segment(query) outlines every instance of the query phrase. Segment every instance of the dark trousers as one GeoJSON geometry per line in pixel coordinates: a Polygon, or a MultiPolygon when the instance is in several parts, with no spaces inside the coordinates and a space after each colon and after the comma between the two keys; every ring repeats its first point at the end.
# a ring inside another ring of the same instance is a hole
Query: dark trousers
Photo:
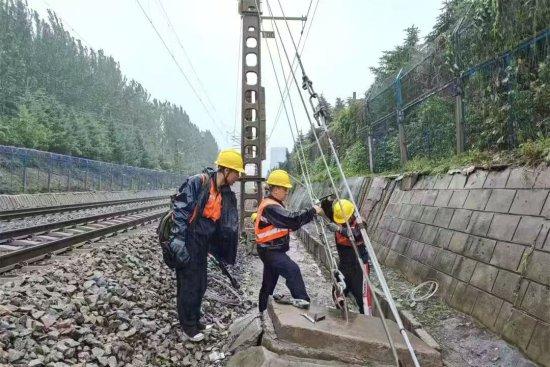
{"type": "Polygon", "coordinates": [[[190,231],[186,245],[191,257],[190,263],[185,268],[176,271],[177,283],[177,308],[180,325],[183,327],[193,327],[198,324],[200,317],[200,311],[202,300],[207,287],[207,273],[208,237],[196,231],[190,231]]]}
{"type": "Polygon", "coordinates": [[[337,250],[339,255],[340,260],[338,266],[339,270],[345,277],[346,288],[344,292],[346,296],[350,293],[354,296],[360,313],[364,313],[363,290],[363,272],[359,265],[353,247],[337,246],[337,250]]]}
{"type": "Polygon", "coordinates": [[[299,266],[284,252],[275,250],[258,249],[258,253],[260,258],[263,263],[263,275],[262,284],[259,295],[259,311],[262,312],[267,308],[268,297],[272,295],[276,286],[279,276],[281,276],[286,280],[286,284],[293,298],[310,301],[305,286],[299,266]]]}

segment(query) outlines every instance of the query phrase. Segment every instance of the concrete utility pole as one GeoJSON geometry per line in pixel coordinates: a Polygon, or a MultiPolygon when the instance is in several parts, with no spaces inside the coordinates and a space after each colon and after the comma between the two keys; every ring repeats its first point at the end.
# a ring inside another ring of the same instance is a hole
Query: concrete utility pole
{"type": "Polygon", "coordinates": [[[238,9],[242,19],[242,79],[241,126],[241,150],[244,160],[246,173],[241,182],[240,204],[241,214],[240,222],[241,228],[244,228],[244,219],[254,213],[263,197],[262,179],[262,161],[266,159],[266,127],[265,104],[265,92],[261,84],[261,35],[265,38],[275,38],[274,31],[265,31],[261,32],[260,25],[261,20],[295,20],[305,22],[307,17],[273,17],[261,16],[261,0],[239,0],[238,9]]]}
{"type": "Polygon", "coordinates": [[[244,228],[244,218],[255,212],[262,198],[262,162],[266,157],[265,101],[264,90],[261,86],[261,51],[260,19],[261,9],[257,9],[255,0],[239,0],[238,9],[242,19],[242,30],[243,34],[242,41],[242,69],[241,138],[241,150],[244,160],[246,173],[241,182],[240,203],[241,215],[240,222],[241,228],[244,228]]]}

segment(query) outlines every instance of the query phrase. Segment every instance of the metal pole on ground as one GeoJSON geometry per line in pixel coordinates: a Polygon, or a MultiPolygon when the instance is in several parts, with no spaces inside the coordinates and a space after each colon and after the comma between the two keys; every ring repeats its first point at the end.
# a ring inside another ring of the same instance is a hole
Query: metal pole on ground
{"type": "Polygon", "coordinates": [[[408,155],[406,141],[405,133],[403,124],[404,122],[404,112],[402,109],[403,102],[402,93],[401,77],[404,69],[401,69],[398,74],[395,81],[395,91],[396,101],[397,119],[398,131],[400,151],[401,161],[403,168],[408,160],[408,155]]]}

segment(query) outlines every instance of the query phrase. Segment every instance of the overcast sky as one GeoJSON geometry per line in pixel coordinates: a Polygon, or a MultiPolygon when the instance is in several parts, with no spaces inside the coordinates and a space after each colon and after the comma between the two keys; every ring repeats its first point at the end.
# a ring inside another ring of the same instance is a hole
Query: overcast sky
{"type": "MultiPolygon", "coordinates": [[[[237,0],[139,0],[206,105],[214,104],[207,112],[192,91],[139,7],[136,0],[29,0],[30,6],[44,15],[47,8],[53,9],[67,26],[68,30],[90,47],[104,50],[118,61],[124,74],[142,83],[153,97],[182,105],[194,123],[202,129],[210,129],[221,147],[238,146],[229,138],[232,132],[240,133],[240,73],[238,69],[240,33],[240,17],[237,11],[237,0]],[[201,81],[196,78],[162,12],[159,1],[161,1],[201,81]]],[[[442,0],[320,0],[303,55],[303,63],[318,92],[323,93],[332,105],[336,97],[347,98],[355,91],[361,96],[372,82],[373,78],[368,68],[375,65],[384,50],[391,49],[402,42],[405,28],[413,24],[419,27],[423,37],[431,30],[442,5],[442,0]]],[[[262,43],[262,84],[266,90],[267,134],[272,131],[280,99],[264,39],[262,43]]],[[[292,147],[292,138],[283,112],[268,143],[268,148],[279,146],[292,147]]],[[[305,15],[311,0],[281,0],[285,14],[289,16],[305,15]]],[[[309,127],[293,85],[293,102],[298,114],[298,123],[305,133],[309,127]]],[[[284,37],[284,43],[290,53],[292,46],[284,24],[279,22],[279,28],[284,37]]],[[[292,22],[291,28],[296,40],[302,28],[301,22],[292,22]]],[[[274,15],[281,15],[277,0],[269,0],[274,15]]],[[[272,30],[271,23],[264,21],[264,30],[272,30]]],[[[270,39],[271,51],[276,55],[274,40],[270,39]]],[[[280,64],[276,58],[276,71],[280,73],[280,64]]],[[[264,15],[269,12],[264,2],[264,15]]]]}

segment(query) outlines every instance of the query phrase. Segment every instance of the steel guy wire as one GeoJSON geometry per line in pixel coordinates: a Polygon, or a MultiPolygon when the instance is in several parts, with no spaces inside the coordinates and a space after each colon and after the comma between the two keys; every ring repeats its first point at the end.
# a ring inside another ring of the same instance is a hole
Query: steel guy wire
{"type": "MultiPolygon", "coordinates": [[[[333,156],[344,185],[351,201],[355,208],[355,215],[359,224],[363,225],[363,219],[352,193],[336,151],[321,110],[316,110],[312,100],[317,97],[311,82],[307,76],[292,34],[282,6],[280,0],[277,0],[283,16],[284,20],[301,68],[303,77],[303,89],[307,89],[310,95],[309,101],[311,109],[316,112],[314,116],[316,121],[323,129],[327,135],[327,139],[333,156]]],[[[404,341],[410,353],[413,362],[415,366],[419,367],[419,363],[393,299],[391,293],[379,264],[370,239],[364,227],[361,227],[361,233],[372,262],[374,268],[391,310],[404,341]]],[[[304,100],[295,77],[293,78],[297,87],[300,92],[300,96],[314,135],[320,150],[321,155],[336,195],[339,201],[339,196],[322,150],[320,142],[315,131],[315,127],[312,122],[304,100]]],[[[384,327],[391,345],[397,365],[399,362],[393,341],[386,327],[384,327]]],[[[290,59],[283,43],[283,48],[287,61],[290,66],[290,59]]],[[[363,267],[364,277],[368,279],[368,275],[363,267]]],[[[346,224],[351,234],[351,229],[348,222],[346,224]]],[[[271,13],[270,4],[266,2],[270,12],[271,13]]],[[[276,24],[275,25],[280,38],[280,33],[276,24]]],[[[382,316],[381,319],[385,326],[385,321],[382,316]]],[[[340,206],[343,211],[341,202],[340,206]]]]}
{"type": "MultiPolygon", "coordinates": [[[[296,56],[294,56],[292,63],[292,68],[289,73],[285,78],[285,83],[284,98],[282,98],[279,104],[273,126],[271,131],[267,139],[269,141],[276,127],[280,117],[282,109],[282,103],[288,98],[290,93],[289,88],[291,80],[291,72],[295,72],[297,67],[296,63],[296,56]]],[[[305,35],[303,44],[301,46],[302,48],[300,52],[300,56],[302,54],[305,48],[311,29],[313,25],[313,21],[315,18],[320,0],[318,0],[315,5],[311,19],[307,30],[305,35]]],[[[298,43],[299,48],[301,39],[302,41],[303,30],[302,31],[298,43]]],[[[309,8],[308,10],[308,16],[309,14],[309,8]]],[[[310,5],[311,8],[311,2],[310,5]]]]}
{"type": "MultiPolygon", "coordinates": [[[[326,234],[324,223],[315,221],[314,224],[319,238],[323,240],[325,252],[331,264],[331,277],[333,278],[334,286],[340,288],[339,290],[342,294],[344,290],[338,282],[335,275],[338,274],[343,278],[337,267],[336,263],[332,254],[326,234]],[[321,229],[318,228],[320,223],[321,229]]],[[[299,163],[301,170],[307,193],[312,204],[314,204],[317,200],[313,191],[309,174],[305,160],[305,155],[303,158],[298,155],[299,163]]],[[[273,57],[268,42],[266,42],[268,52],[275,77],[278,90],[282,98],[283,94],[276,69],[273,57]]],[[[297,144],[286,106],[286,104],[283,104],[284,110],[293,140],[296,146],[297,144]]],[[[257,9],[260,9],[256,0],[255,0],[257,9]]],[[[294,116],[294,120],[296,124],[295,114],[294,116]]],[[[284,68],[282,68],[283,73],[284,76],[284,68]]],[[[261,29],[261,21],[260,23],[260,31],[261,29]]],[[[282,62],[279,58],[282,67],[282,62]]]]}
{"type": "MultiPolygon", "coordinates": [[[[339,287],[343,285],[336,279],[337,274],[344,280],[343,284],[345,290],[345,279],[338,269],[329,245],[325,230],[325,223],[321,219],[320,224],[322,228],[322,238],[319,234],[320,232],[316,224],[318,236],[324,243],[325,250],[327,254],[327,258],[330,260],[332,265],[331,274],[336,287],[339,287]],[[332,270],[336,268],[336,271],[332,270]]],[[[384,314],[375,291],[372,293],[375,305],[380,315],[387,336],[395,359],[398,360],[393,341],[390,335],[384,318],[383,317],[384,314]]],[[[351,236],[350,240],[360,267],[364,275],[364,278],[371,289],[375,289],[368,276],[360,259],[355,239],[351,236]]],[[[279,55],[279,60],[282,65],[282,59],[277,41],[276,43],[277,51],[279,55]]],[[[352,233],[349,223],[346,223],[349,233],[352,233]]],[[[344,307],[347,319],[347,306],[345,303],[344,307]]],[[[305,154],[303,157],[303,164],[307,167],[305,160],[305,154]]],[[[292,107],[293,106],[291,97],[289,101],[292,107]]],[[[334,189],[336,195],[339,199],[336,189],[334,189]]],[[[295,119],[295,123],[297,130],[298,127],[295,119]]],[[[303,148],[301,153],[303,154],[303,148]]]]}
{"type": "MultiPolygon", "coordinates": [[[[294,82],[296,86],[303,106],[317,144],[319,148],[323,162],[327,171],[329,179],[334,191],[336,198],[340,201],[340,197],[328,165],[308,109],[305,102],[295,75],[292,74],[294,82]]],[[[384,279],[381,273],[381,269],[376,259],[373,248],[369,241],[369,237],[363,228],[361,232],[364,238],[368,252],[371,256],[374,267],[384,291],[388,298],[388,302],[396,320],[400,320],[399,315],[392,301],[391,294],[388,287],[384,287],[384,279]]],[[[356,216],[359,223],[362,224],[362,219],[342,169],[330,137],[327,137],[333,151],[333,154],[348,192],[351,200],[355,207],[356,216]]],[[[399,362],[395,347],[382,312],[380,316],[397,365],[399,362]]],[[[302,71],[304,81],[304,85],[308,87],[311,94],[311,85],[306,84],[308,80],[300,57],[296,55],[302,71]]],[[[296,53],[297,54],[297,49],[288,24],[285,18],[286,26],[292,40],[296,53]]],[[[290,59],[283,42],[282,44],[283,50],[288,64],[291,65],[290,59]]],[[[368,281],[368,275],[362,265],[363,277],[368,281]]],[[[274,23],[275,29],[281,40],[281,35],[276,23],[274,23]]],[[[315,110],[311,100],[314,94],[311,95],[310,102],[312,109],[315,110]]],[[[272,17],[271,7],[267,1],[268,8],[272,17]]],[[[348,222],[346,224],[350,233],[352,232],[348,222]]],[[[406,333],[403,336],[406,342],[408,339],[406,333]]],[[[411,351],[414,361],[416,358],[413,351],[411,351]]],[[[284,12],[279,2],[284,19],[285,17],[284,12]]],[[[316,120],[319,123],[318,117],[315,115],[316,120]]]]}
{"type": "MultiPolygon", "coordinates": [[[[388,329],[386,322],[384,318],[384,314],[378,299],[375,292],[372,293],[376,306],[379,313],[389,342],[392,349],[392,352],[397,363],[398,363],[398,359],[394,344],[388,329]]],[[[364,268],[359,256],[358,250],[356,245],[355,240],[352,235],[350,238],[355,254],[363,273],[364,278],[372,290],[374,287],[370,281],[370,279],[364,268]]],[[[318,146],[321,153],[330,178],[333,184],[333,188],[336,196],[339,201],[340,199],[337,190],[332,179],[332,177],[325,160],[323,151],[318,139],[315,134],[318,146]]],[[[323,228],[323,237],[327,244],[328,251],[330,252],[331,250],[328,245],[328,243],[324,229],[323,223],[321,220],[321,224],[323,228]]],[[[282,59],[278,45],[276,41],[277,50],[279,54],[279,59],[282,64],[282,59]]],[[[349,223],[345,223],[350,234],[352,233],[349,223]]],[[[284,44],[282,44],[282,40],[279,32],[279,39],[281,39],[281,44],[284,50],[284,44]]],[[[289,101],[292,107],[292,98],[290,98],[289,101]]],[[[305,161],[305,154],[303,160],[305,161]]],[[[308,165],[304,163],[306,166],[308,165]]],[[[306,111],[307,114],[307,108],[306,111]]]]}
{"type": "MultiPolygon", "coordinates": [[[[313,98],[318,98],[313,89],[311,81],[307,77],[301,58],[297,53],[297,48],[288,23],[285,18],[284,10],[281,4],[280,0],[277,0],[285,21],[286,27],[297,55],[298,61],[302,71],[303,79],[303,89],[307,89],[310,94],[309,102],[311,109],[317,113],[314,116],[316,121],[325,131],[330,148],[344,185],[347,190],[350,201],[354,204],[356,218],[360,226],[363,222],[362,217],[354,198],[344,173],[324,119],[324,115],[317,112],[313,104],[313,98]]],[[[366,230],[362,226],[361,233],[383,290],[387,297],[387,301],[409,350],[414,363],[418,365],[417,359],[401,321],[400,316],[393,302],[389,288],[379,265],[373,248],[366,230]]],[[[293,76],[294,81],[299,92],[300,97],[308,118],[314,136],[318,146],[333,189],[340,205],[341,210],[343,210],[339,195],[327,162],[314,126],[306,106],[295,76],[293,76]]],[[[391,336],[382,313],[380,314],[397,365],[399,364],[397,353],[391,336]]],[[[350,237],[359,264],[361,264],[353,237],[350,237]]],[[[370,283],[370,279],[364,267],[361,266],[364,278],[370,283]]],[[[282,46],[288,63],[290,64],[290,59],[283,42],[282,46]]],[[[346,222],[349,233],[352,233],[350,225],[346,222]]],[[[282,38],[276,24],[275,24],[279,38],[282,38]]],[[[271,14],[271,9],[268,2],[268,7],[271,14]]]]}
{"type": "Polygon", "coordinates": [[[173,53],[159,32],[149,16],[141,4],[139,0],[135,0],[144,15],[154,30],[164,47],[171,57],[173,61],[191,89],[195,96],[199,101],[206,112],[214,124],[214,125],[222,135],[225,135],[224,131],[218,126],[219,122],[216,121],[212,115],[209,109],[206,105],[203,100],[197,92],[191,81],[175,57],[173,53]]]}

